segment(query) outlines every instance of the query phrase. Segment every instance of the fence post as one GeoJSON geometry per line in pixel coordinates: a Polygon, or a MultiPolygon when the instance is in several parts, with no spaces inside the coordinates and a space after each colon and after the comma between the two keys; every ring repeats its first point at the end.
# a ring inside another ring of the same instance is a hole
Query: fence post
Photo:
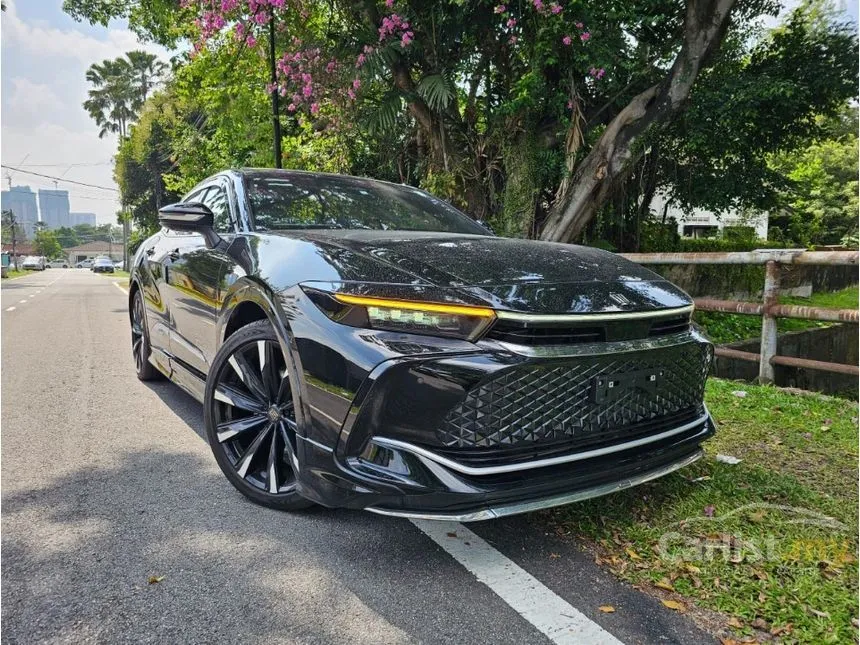
{"type": "Polygon", "coordinates": [[[780,266],[774,259],[766,262],[766,269],[763,299],[762,326],[760,351],[759,382],[768,384],[774,382],[774,368],[770,360],[777,354],[777,320],[772,314],[770,308],[778,303],[778,295],[780,276],[780,266]]]}

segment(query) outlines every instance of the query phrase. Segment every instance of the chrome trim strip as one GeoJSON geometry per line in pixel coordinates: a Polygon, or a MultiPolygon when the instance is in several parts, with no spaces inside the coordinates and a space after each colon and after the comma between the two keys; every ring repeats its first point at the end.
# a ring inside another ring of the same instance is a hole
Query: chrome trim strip
{"type": "Polygon", "coordinates": [[[333,448],[324,445],[318,442],[303,436],[296,434],[296,438],[311,444],[327,452],[331,453],[333,452],[333,448]]]}
{"type": "Polygon", "coordinates": [[[557,457],[548,458],[522,463],[483,467],[476,467],[466,466],[448,458],[436,454],[431,451],[409,443],[384,437],[373,437],[372,442],[381,446],[404,450],[420,457],[426,458],[457,472],[473,476],[492,475],[557,465],[598,457],[634,448],[668,438],[707,422],[710,416],[706,407],[705,413],[697,419],[667,431],[623,443],[557,457]]]}
{"type": "Polygon", "coordinates": [[[478,346],[486,350],[494,350],[501,349],[524,356],[539,358],[557,358],[577,356],[588,356],[625,353],[663,348],[693,342],[710,342],[693,329],[674,334],[652,338],[569,345],[554,345],[532,346],[522,345],[489,339],[479,341],[478,346]]]}
{"type": "Polygon", "coordinates": [[[694,304],[682,307],[649,311],[620,312],[585,314],[528,314],[502,310],[495,310],[497,318],[504,320],[510,320],[524,322],[533,322],[537,323],[544,322],[585,322],[642,319],[648,318],[665,317],[687,313],[692,315],[694,304]]]}
{"type": "Polygon", "coordinates": [[[382,515],[418,519],[467,522],[492,519],[544,509],[597,497],[633,487],[658,478],[687,466],[701,458],[703,454],[701,449],[680,460],[645,473],[618,481],[593,487],[588,489],[533,501],[520,502],[488,508],[466,513],[438,513],[414,511],[402,511],[371,507],[365,510],[382,515]]]}

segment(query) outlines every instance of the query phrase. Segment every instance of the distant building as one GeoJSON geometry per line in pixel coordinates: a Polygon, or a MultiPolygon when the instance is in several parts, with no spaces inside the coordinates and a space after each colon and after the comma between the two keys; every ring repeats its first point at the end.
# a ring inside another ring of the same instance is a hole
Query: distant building
{"type": "Polygon", "coordinates": [[[68,191],[64,190],[57,190],[39,189],[38,194],[41,220],[48,229],[55,229],[69,225],[70,216],[69,195],[68,191]]]}
{"type": "Polygon", "coordinates": [[[78,246],[65,249],[64,250],[68,257],[70,263],[73,264],[88,258],[93,258],[101,256],[108,257],[115,261],[123,260],[123,245],[121,241],[113,243],[102,241],[92,241],[78,246]]]}
{"type": "Polygon", "coordinates": [[[89,212],[72,212],[69,214],[70,218],[70,222],[67,226],[87,225],[96,226],[96,214],[89,212]]]}
{"type": "Polygon", "coordinates": [[[726,228],[733,227],[749,227],[754,229],[758,239],[767,239],[768,233],[769,215],[765,212],[754,214],[731,212],[724,213],[718,217],[715,213],[701,209],[694,209],[692,213],[688,214],[676,206],[670,205],[666,209],[666,200],[663,195],[657,194],[651,204],[651,209],[657,214],[658,219],[662,219],[665,211],[666,219],[673,218],[677,221],[679,236],[693,238],[712,237],[726,228]]]}
{"type": "Polygon", "coordinates": [[[36,198],[36,194],[31,190],[29,186],[12,186],[10,190],[0,192],[0,202],[2,202],[2,210],[11,210],[15,215],[17,221],[29,239],[33,238],[38,217],[38,212],[36,198]]]}

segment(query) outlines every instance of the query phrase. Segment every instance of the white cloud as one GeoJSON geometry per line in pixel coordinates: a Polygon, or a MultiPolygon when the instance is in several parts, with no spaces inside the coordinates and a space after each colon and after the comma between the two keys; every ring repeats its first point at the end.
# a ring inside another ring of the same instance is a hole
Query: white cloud
{"type": "MultiPolygon", "coordinates": [[[[2,135],[0,143],[3,164],[15,166],[26,157],[26,170],[101,186],[115,187],[110,161],[116,150],[116,137],[98,138],[98,128],[81,107],[87,96],[86,69],[94,62],[118,57],[133,49],[147,49],[165,59],[169,56],[163,48],[139,42],[129,29],[94,29],[67,27],[69,21],[62,13],[59,2],[52,2],[56,7],[41,12],[44,20],[25,19],[17,12],[15,0],[7,0],[0,28],[2,32],[2,135]]],[[[59,182],[58,187],[69,190],[72,210],[95,212],[100,222],[114,222],[119,205],[116,193],[59,182]]],[[[34,188],[54,188],[52,179],[14,173],[13,184],[28,184],[34,188]]],[[[3,170],[3,188],[7,184],[3,170]]]]}
{"type": "Polygon", "coordinates": [[[117,56],[134,49],[144,49],[163,56],[167,53],[163,48],[152,44],[139,42],[135,34],[127,29],[117,29],[105,30],[106,39],[98,39],[74,29],[62,29],[46,25],[28,24],[21,20],[16,11],[15,2],[9,0],[7,4],[7,10],[3,16],[2,29],[4,44],[14,46],[21,52],[44,58],[56,57],[64,59],[75,58],[88,66],[92,63],[117,56]]]}

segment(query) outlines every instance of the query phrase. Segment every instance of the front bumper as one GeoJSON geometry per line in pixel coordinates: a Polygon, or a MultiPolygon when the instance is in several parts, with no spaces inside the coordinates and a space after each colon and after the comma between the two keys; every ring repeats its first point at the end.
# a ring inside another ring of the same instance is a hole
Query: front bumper
{"type": "Polygon", "coordinates": [[[388,515],[468,521],[526,512],[601,495],[649,481],[691,463],[701,455],[700,446],[716,429],[702,401],[705,382],[713,347],[694,331],[655,340],[587,345],[540,355],[519,354],[506,345],[488,344],[481,351],[457,356],[414,357],[387,361],[372,372],[354,400],[333,447],[310,436],[300,437],[303,468],[298,480],[301,493],[322,505],[365,509],[388,515]]]}

